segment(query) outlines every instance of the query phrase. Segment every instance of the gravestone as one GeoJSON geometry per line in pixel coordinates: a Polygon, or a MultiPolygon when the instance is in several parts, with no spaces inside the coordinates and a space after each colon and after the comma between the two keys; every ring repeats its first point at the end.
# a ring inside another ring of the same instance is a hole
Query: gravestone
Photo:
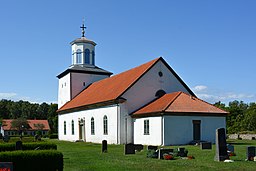
{"type": "Polygon", "coordinates": [[[13,171],[13,163],[11,162],[0,162],[0,170],[3,171],[13,171]]]}
{"type": "Polygon", "coordinates": [[[135,154],[135,148],[134,144],[130,143],[129,144],[125,144],[125,150],[124,151],[125,155],[130,154],[135,154]]]}
{"type": "Polygon", "coordinates": [[[178,148],[178,154],[177,155],[181,157],[187,157],[187,153],[189,152],[185,151],[185,148],[178,148]]]}
{"type": "Polygon", "coordinates": [[[174,152],[174,150],[172,149],[159,149],[158,152],[158,159],[163,159],[163,154],[169,154],[174,152]]]}
{"type": "Polygon", "coordinates": [[[102,143],[102,153],[108,152],[107,151],[107,140],[103,140],[102,143]]]}
{"type": "Polygon", "coordinates": [[[22,141],[17,141],[15,147],[16,150],[22,150],[22,141]]]}
{"type": "Polygon", "coordinates": [[[200,145],[200,146],[202,150],[207,149],[212,149],[212,143],[210,142],[202,142],[200,145]]]}
{"type": "Polygon", "coordinates": [[[140,151],[143,150],[143,145],[141,144],[134,144],[135,149],[136,151],[140,151]]]}
{"type": "Polygon", "coordinates": [[[215,161],[223,161],[227,159],[229,159],[229,157],[227,151],[227,147],[226,138],[225,129],[223,128],[218,128],[220,129],[216,129],[216,148],[215,161]]]}
{"type": "Polygon", "coordinates": [[[227,151],[234,153],[234,146],[230,144],[227,144],[227,151]]]}
{"type": "Polygon", "coordinates": [[[255,151],[256,147],[254,146],[248,146],[246,152],[247,160],[252,161],[253,161],[255,156],[256,156],[255,153],[255,151]]]}
{"type": "Polygon", "coordinates": [[[156,151],[158,147],[159,146],[153,146],[149,145],[148,147],[147,145],[147,150],[152,150],[156,151]]]}

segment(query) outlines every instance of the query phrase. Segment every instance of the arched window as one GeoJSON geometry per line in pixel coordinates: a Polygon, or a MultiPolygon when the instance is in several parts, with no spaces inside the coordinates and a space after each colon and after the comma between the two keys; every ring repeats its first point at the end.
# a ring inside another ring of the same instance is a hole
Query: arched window
{"type": "Polygon", "coordinates": [[[64,121],[64,135],[66,135],[66,121],[64,121]]]}
{"type": "Polygon", "coordinates": [[[76,58],[77,56],[76,63],[81,64],[82,62],[82,52],[79,48],[76,52],[76,58]]]}
{"type": "Polygon", "coordinates": [[[105,136],[106,135],[108,134],[108,120],[106,114],[103,118],[103,130],[104,128],[103,132],[105,136]]]}
{"type": "Polygon", "coordinates": [[[92,65],[95,65],[95,53],[96,52],[92,51],[92,65]]]}
{"type": "Polygon", "coordinates": [[[92,116],[91,121],[91,135],[95,135],[95,131],[94,118],[92,116]]]}
{"type": "Polygon", "coordinates": [[[74,123],[73,119],[71,123],[72,125],[72,135],[74,135],[74,123]]]}
{"type": "Polygon", "coordinates": [[[156,92],[155,97],[159,98],[160,97],[161,97],[167,93],[163,90],[161,89],[156,92]]]}
{"type": "Polygon", "coordinates": [[[90,50],[89,49],[85,49],[85,63],[89,64],[89,63],[90,59],[89,61],[90,57],[90,50]]]}

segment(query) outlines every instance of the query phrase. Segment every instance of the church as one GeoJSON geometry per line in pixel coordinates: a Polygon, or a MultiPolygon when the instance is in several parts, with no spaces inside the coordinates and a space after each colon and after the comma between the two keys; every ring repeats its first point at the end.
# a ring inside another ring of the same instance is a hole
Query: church
{"type": "Polygon", "coordinates": [[[228,113],[198,98],[163,58],[159,57],[131,69],[115,75],[108,71],[96,66],[95,61],[96,56],[95,49],[96,43],[90,40],[85,37],[85,28],[83,23],[81,37],[71,42],[72,58],[72,64],[64,72],[60,73],[57,77],[59,81],[58,90],[58,132],[59,140],[100,143],[104,140],[111,144],[125,144],[129,143],[149,145],[170,145],[187,144],[192,141],[204,141],[215,142],[215,130],[221,127],[226,129],[226,117],[228,113]]]}

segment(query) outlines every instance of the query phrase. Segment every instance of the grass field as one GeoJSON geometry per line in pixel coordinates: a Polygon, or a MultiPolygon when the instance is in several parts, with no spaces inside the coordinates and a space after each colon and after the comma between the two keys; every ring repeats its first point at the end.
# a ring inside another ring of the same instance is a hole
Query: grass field
{"type": "MultiPolygon", "coordinates": [[[[64,156],[64,170],[67,171],[97,170],[144,170],[148,171],[165,170],[202,170],[206,171],[215,170],[224,170],[229,171],[240,170],[256,170],[256,162],[245,161],[246,155],[246,147],[251,145],[256,146],[256,141],[249,141],[244,140],[228,141],[228,143],[232,143],[235,147],[235,152],[237,155],[230,158],[235,161],[234,163],[214,162],[215,149],[214,145],[212,150],[202,150],[197,146],[184,146],[188,151],[188,155],[192,155],[196,158],[192,160],[175,159],[177,160],[161,160],[149,158],[146,157],[146,153],[145,146],[143,152],[138,152],[134,155],[124,155],[124,145],[108,145],[108,153],[101,153],[101,144],[96,144],[80,142],[69,142],[54,140],[48,140],[55,143],[58,145],[58,150],[62,152],[64,156]]],[[[176,148],[174,147],[166,147],[169,148],[176,148]]]]}

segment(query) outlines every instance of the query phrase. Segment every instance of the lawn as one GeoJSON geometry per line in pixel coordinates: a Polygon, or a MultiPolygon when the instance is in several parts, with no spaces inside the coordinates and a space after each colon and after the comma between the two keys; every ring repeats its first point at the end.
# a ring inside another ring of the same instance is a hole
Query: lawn
{"type": "MultiPolygon", "coordinates": [[[[148,171],[165,170],[204,170],[208,171],[213,170],[225,170],[229,171],[240,170],[256,170],[256,162],[245,161],[246,155],[246,147],[251,145],[256,146],[256,141],[249,141],[244,140],[228,141],[228,143],[232,143],[235,147],[235,153],[238,155],[230,158],[236,162],[230,163],[218,162],[214,161],[215,149],[214,145],[212,150],[202,150],[197,146],[184,146],[188,151],[188,155],[192,155],[196,158],[192,160],[185,160],[181,159],[173,160],[161,160],[149,158],[146,157],[146,146],[142,152],[138,152],[134,155],[124,155],[124,145],[108,145],[108,153],[101,153],[101,144],[96,144],[80,142],[69,142],[54,140],[48,140],[55,143],[58,145],[58,150],[62,152],[64,156],[64,170],[67,171],[95,170],[144,170],[148,171]]],[[[176,148],[174,147],[165,147],[168,148],[176,148]]]]}

